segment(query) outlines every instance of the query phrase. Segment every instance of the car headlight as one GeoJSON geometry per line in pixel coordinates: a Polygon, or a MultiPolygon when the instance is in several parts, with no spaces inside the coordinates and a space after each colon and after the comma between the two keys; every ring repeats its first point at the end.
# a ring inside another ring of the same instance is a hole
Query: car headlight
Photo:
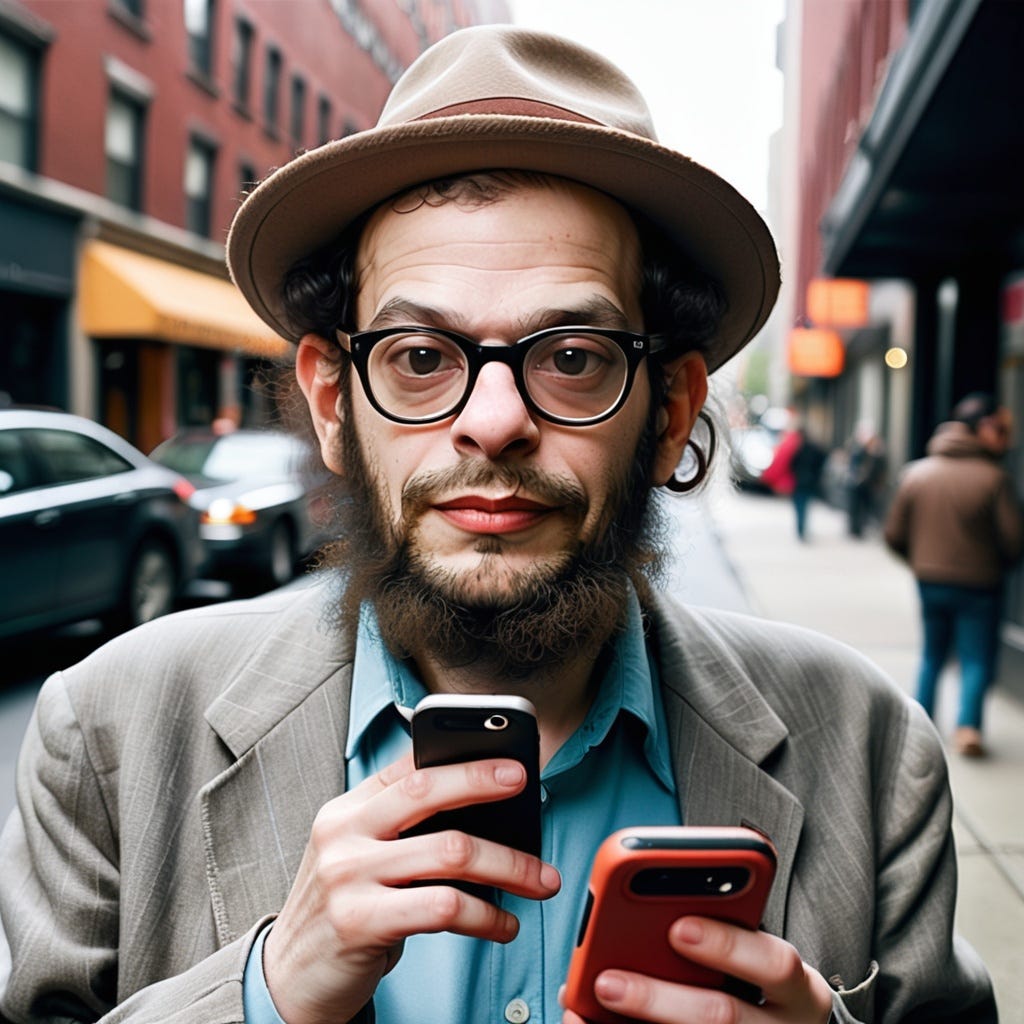
{"type": "Polygon", "coordinates": [[[215,499],[200,516],[200,522],[205,525],[250,525],[256,521],[257,513],[251,509],[230,499],[215,499]]]}

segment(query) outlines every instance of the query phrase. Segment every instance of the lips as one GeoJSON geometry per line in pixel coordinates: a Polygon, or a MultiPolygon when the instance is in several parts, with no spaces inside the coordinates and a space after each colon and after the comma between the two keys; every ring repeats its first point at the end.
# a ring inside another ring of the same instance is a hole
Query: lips
{"type": "Polygon", "coordinates": [[[433,508],[454,525],[469,532],[484,534],[499,534],[517,532],[534,526],[555,509],[551,506],[515,495],[502,498],[492,498],[480,495],[465,495],[434,504],[433,508]]]}

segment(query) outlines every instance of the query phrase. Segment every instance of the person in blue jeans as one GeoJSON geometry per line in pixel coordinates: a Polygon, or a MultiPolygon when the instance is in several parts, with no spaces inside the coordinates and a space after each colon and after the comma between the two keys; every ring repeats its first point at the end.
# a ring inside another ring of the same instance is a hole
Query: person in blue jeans
{"type": "Polygon", "coordinates": [[[965,730],[981,731],[983,699],[990,681],[995,677],[1001,608],[1001,591],[918,581],[922,609],[924,650],[918,676],[916,698],[933,718],[934,708],[940,674],[951,652],[955,651],[961,667],[961,689],[957,721],[965,754],[980,753],[979,740],[967,734],[965,730]]]}
{"type": "Polygon", "coordinates": [[[990,395],[972,392],[955,406],[950,421],[939,425],[929,443],[927,457],[911,463],[904,469],[883,530],[888,547],[907,560],[918,581],[923,621],[923,653],[917,681],[917,699],[933,717],[939,679],[944,666],[954,648],[961,667],[961,690],[954,744],[960,754],[971,757],[983,756],[982,719],[984,696],[996,673],[1004,575],[1021,556],[1024,533],[1021,511],[1012,479],[998,463],[1012,443],[1011,414],[990,395]]]}

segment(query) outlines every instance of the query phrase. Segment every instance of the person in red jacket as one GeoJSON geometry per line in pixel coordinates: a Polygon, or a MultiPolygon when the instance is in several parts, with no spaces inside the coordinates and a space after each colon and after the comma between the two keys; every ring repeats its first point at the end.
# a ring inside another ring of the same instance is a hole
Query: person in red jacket
{"type": "Polygon", "coordinates": [[[926,458],[910,463],[904,470],[885,525],[884,536],[890,548],[907,560],[919,584],[925,645],[917,683],[917,699],[932,716],[940,673],[954,644],[961,668],[961,690],[954,744],[960,754],[976,757],[984,754],[981,729],[984,694],[995,675],[1004,573],[1020,558],[1024,541],[1024,522],[1012,480],[998,462],[1011,446],[1012,415],[990,395],[972,392],[955,406],[950,421],[939,425],[929,443],[926,458]]]}

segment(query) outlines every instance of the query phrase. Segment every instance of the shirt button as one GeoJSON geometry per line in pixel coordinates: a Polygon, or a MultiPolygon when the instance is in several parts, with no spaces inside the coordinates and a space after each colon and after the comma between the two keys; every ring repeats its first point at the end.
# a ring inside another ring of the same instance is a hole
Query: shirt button
{"type": "Polygon", "coordinates": [[[530,1019],[530,1010],[528,1005],[522,998],[515,998],[508,1003],[505,1009],[505,1019],[511,1024],[524,1024],[530,1019]]]}

